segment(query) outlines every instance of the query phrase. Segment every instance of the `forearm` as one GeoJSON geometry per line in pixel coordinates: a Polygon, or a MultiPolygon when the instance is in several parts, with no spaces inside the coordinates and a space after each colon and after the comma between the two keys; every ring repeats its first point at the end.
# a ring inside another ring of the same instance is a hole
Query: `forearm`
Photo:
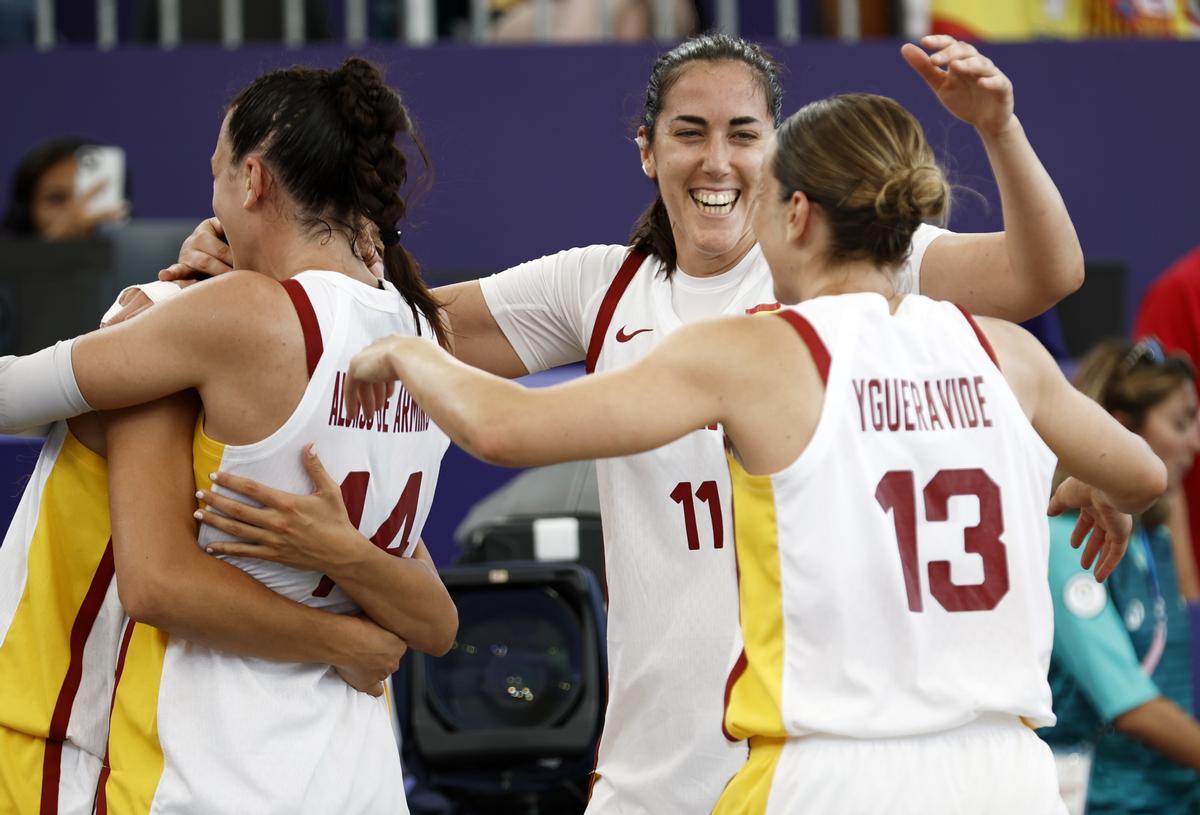
{"type": "Polygon", "coordinates": [[[1005,229],[1004,240],[1011,284],[1024,295],[1028,312],[1020,317],[1029,317],[1041,312],[1078,288],[1083,282],[1083,255],[1076,232],[1059,191],[1030,144],[1019,121],[1013,116],[1006,127],[996,134],[980,134],[999,189],[1005,229]]]}
{"type": "Polygon", "coordinates": [[[430,417],[455,443],[474,456],[488,462],[516,467],[520,462],[509,460],[507,451],[536,441],[537,427],[536,415],[523,408],[533,395],[529,390],[519,385],[482,372],[463,363],[436,348],[431,347],[420,352],[393,356],[393,365],[396,375],[430,417]]]}
{"type": "Polygon", "coordinates": [[[241,570],[201,551],[193,545],[195,556],[180,557],[168,568],[155,568],[144,563],[117,562],[119,592],[122,572],[132,569],[144,570],[129,616],[191,642],[235,655],[282,662],[342,664],[353,639],[353,618],[314,609],[288,599],[268,589],[241,570]]]}
{"type": "Polygon", "coordinates": [[[412,557],[398,557],[378,548],[364,539],[360,539],[350,559],[329,569],[327,573],[361,608],[370,619],[406,642],[412,649],[436,655],[444,654],[450,647],[457,632],[457,611],[432,563],[412,557]]]}
{"type": "Polygon", "coordinates": [[[1170,699],[1160,696],[1117,717],[1114,721],[1115,728],[1120,732],[1140,742],[1178,764],[1200,771],[1200,724],[1170,699]]]}
{"type": "Polygon", "coordinates": [[[67,340],[28,356],[14,357],[0,357],[0,433],[15,433],[88,412],[91,408],[83,397],[76,382],[72,366],[72,351],[75,340],[67,340]]]}

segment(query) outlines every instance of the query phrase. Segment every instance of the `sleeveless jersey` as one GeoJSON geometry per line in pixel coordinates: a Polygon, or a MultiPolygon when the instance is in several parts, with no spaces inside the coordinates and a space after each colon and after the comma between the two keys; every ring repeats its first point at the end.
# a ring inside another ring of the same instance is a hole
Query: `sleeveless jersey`
{"type": "MultiPolygon", "coordinates": [[[[399,756],[386,698],[374,698],[350,688],[330,666],[271,662],[220,653],[167,635],[143,625],[131,624],[122,642],[106,772],[97,811],[119,813],[170,812],[407,812],[399,756]]],[[[402,388],[373,416],[347,416],[342,400],[343,379],[351,357],[375,339],[392,334],[418,334],[414,313],[394,288],[373,289],[335,272],[309,271],[284,283],[303,325],[310,381],[292,416],[270,437],[251,445],[226,445],[209,438],[198,423],[193,450],[197,486],[210,490],[209,474],[218,470],[239,474],[288,492],[307,493],[312,487],[302,465],[302,447],[313,441],[329,474],[339,482],[352,521],[378,546],[397,556],[409,556],[419,539],[448,439],[402,388]]],[[[293,600],[334,612],[355,613],[359,608],[342,590],[320,574],[250,558],[228,558],[266,586],[293,600]]],[[[199,546],[227,537],[207,525],[200,530],[199,546]]],[[[419,332],[433,343],[431,327],[422,320],[419,332]]]]}
{"type": "Polygon", "coordinates": [[[996,364],[986,339],[965,311],[918,296],[905,297],[894,315],[878,294],[865,293],[818,298],[782,312],[806,342],[826,383],[823,408],[812,440],[795,462],[772,476],[750,476],[730,455],[744,649],[729,678],[724,726],[730,738],[802,736],[815,733],[856,738],[885,738],[946,731],[992,713],[1022,718],[1033,727],[1054,723],[1047,674],[1054,616],[1047,582],[1048,531],[1045,513],[1055,458],[1033,429],[996,364]]]}
{"type": "MultiPolygon", "coordinates": [[[[746,746],[726,742],[720,728],[724,686],[737,649],[737,597],[730,508],[730,483],[721,431],[706,428],[648,453],[597,461],[608,591],[608,702],[588,809],[589,815],[687,815],[710,812],[725,785],[746,761],[746,746]]],[[[683,323],[674,308],[672,282],[662,273],[659,258],[632,255],[623,247],[600,246],[562,252],[479,281],[490,311],[529,370],[586,358],[588,372],[615,368],[638,361],[683,323]]],[[[728,274],[742,274],[724,314],[734,315],[777,308],[771,274],[757,245],[728,274]]],[[[915,289],[923,251],[943,231],[924,224],[914,236],[912,256],[900,272],[906,286],[915,289]]]]}
{"type": "Polygon", "coordinates": [[[49,433],[0,551],[0,812],[90,813],[107,736],[114,667],[124,614],[117,599],[110,534],[106,462],[77,439],[61,421],[49,433]]]}

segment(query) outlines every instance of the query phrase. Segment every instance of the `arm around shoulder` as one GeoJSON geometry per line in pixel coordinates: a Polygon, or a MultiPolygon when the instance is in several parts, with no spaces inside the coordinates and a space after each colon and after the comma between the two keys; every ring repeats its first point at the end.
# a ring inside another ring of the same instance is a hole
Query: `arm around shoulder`
{"type": "Polygon", "coordinates": [[[242,271],[230,273],[192,287],[134,319],[77,338],[72,351],[73,370],[81,394],[94,409],[116,409],[149,402],[183,390],[203,387],[230,358],[242,356],[272,330],[287,304],[286,293],[277,281],[260,274],[242,271]]]}

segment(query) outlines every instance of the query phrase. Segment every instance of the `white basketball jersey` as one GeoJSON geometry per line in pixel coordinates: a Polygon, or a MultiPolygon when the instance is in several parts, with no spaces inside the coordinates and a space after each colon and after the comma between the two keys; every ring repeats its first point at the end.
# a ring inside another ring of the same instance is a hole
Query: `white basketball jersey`
{"type": "MultiPolygon", "coordinates": [[[[107,792],[112,793],[122,759],[139,761],[122,782],[142,786],[121,796],[152,805],[154,811],[287,813],[304,812],[406,812],[400,763],[386,698],[373,698],[350,688],[330,666],[279,663],[235,657],[174,638],[140,643],[135,631],[123,655],[110,742],[113,771],[107,792]],[[157,741],[148,759],[136,745],[146,746],[148,694],[132,692],[141,685],[155,689],[157,741]]],[[[448,440],[402,388],[374,416],[347,416],[342,400],[342,382],[352,356],[374,340],[390,334],[418,334],[415,313],[394,288],[373,289],[335,272],[309,271],[285,283],[304,328],[311,381],[294,413],[277,432],[260,442],[246,446],[221,445],[197,429],[194,453],[198,487],[211,488],[207,474],[218,470],[239,474],[288,492],[307,493],[312,486],[302,465],[302,447],[313,441],[327,471],[340,485],[351,519],[375,545],[397,556],[409,556],[419,540],[448,440]]],[[[322,575],[260,560],[228,558],[274,591],[302,603],[345,614],[359,609],[343,591],[322,575]]],[[[228,536],[210,527],[202,527],[199,546],[228,536]]],[[[434,342],[430,326],[422,319],[420,333],[434,342]]]]}
{"type": "MultiPolygon", "coordinates": [[[[729,779],[745,761],[745,745],[727,743],[720,732],[722,689],[736,648],[737,600],[728,472],[725,460],[722,432],[716,427],[697,431],[657,450],[597,461],[608,591],[608,714],[599,748],[589,812],[653,813],[659,815],[708,812],[729,779]]],[[[619,368],[646,356],[668,334],[682,325],[672,306],[670,282],[660,272],[654,256],[640,264],[622,295],[602,305],[598,324],[603,349],[588,357],[596,370],[619,368]],[[611,302],[609,328],[599,328],[611,302]]],[[[752,265],[726,313],[739,315],[756,307],[776,308],[770,272],[757,246],[748,260],[752,265]]]]}
{"type": "Polygon", "coordinates": [[[782,312],[808,345],[826,382],[823,408],[813,439],[794,463],[773,476],[749,476],[731,455],[744,650],[730,677],[725,726],[731,737],[827,734],[858,738],[905,736],[947,730],[988,714],[1012,715],[1035,727],[1054,723],[1047,672],[1052,642],[1053,615],[1047,580],[1048,530],[1045,514],[1055,458],[1029,423],[973,321],[954,305],[908,295],[893,316],[884,297],[865,293],[818,298],[782,312]]]}

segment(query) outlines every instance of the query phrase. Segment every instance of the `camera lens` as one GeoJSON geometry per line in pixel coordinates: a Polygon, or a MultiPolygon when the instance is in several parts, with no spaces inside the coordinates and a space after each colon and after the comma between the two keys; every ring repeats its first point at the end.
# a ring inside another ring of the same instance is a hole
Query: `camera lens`
{"type": "Polygon", "coordinates": [[[582,639],[577,615],[555,590],[548,587],[528,588],[501,588],[456,592],[455,599],[459,612],[459,632],[452,650],[442,659],[425,661],[431,706],[448,725],[459,730],[556,725],[577,705],[581,689],[582,639]]]}

